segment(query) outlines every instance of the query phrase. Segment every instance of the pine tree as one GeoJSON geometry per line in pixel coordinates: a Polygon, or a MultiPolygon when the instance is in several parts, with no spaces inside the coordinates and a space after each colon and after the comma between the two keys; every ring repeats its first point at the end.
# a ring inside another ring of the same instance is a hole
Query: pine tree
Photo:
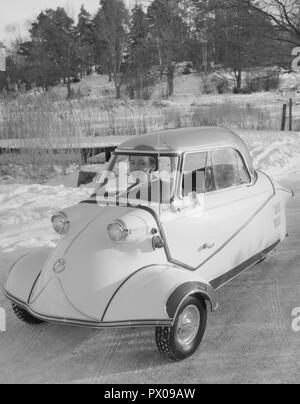
{"type": "Polygon", "coordinates": [[[68,91],[68,96],[71,96],[72,92],[71,85],[71,80],[79,71],[78,43],[73,19],[69,17],[63,8],[58,8],[55,10],[49,9],[39,15],[36,22],[32,24],[32,27],[30,31],[32,43],[32,54],[35,59],[42,58],[44,65],[48,60],[50,66],[55,66],[55,69],[60,77],[65,79],[68,91]]]}
{"type": "Polygon", "coordinates": [[[131,89],[137,89],[138,97],[140,97],[143,89],[147,74],[151,68],[155,63],[155,48],[149,32],[149,22],[145,13],[140,5],[136,5],[132,11],[131,18],[129,38],[128,53],[127,63],[129,64],[129,69],[131,85],[131,89]]]}
{"type": "Polygon", "coordinates": [[[181,0],[154,0],[148,10],[148,17],[150,21],[150,29],[153,39],[157,42],[158,61],[160,66],[161,74],[166,74],[168,82],[168,95],[171,96],[174,92],[174,75],[177,62],[181,61],[185,54],[185,49],[188,37],[188,26],[181,13],[181,0]]]}
{"type": "Polygon", "coordinates": [[[122,0],[100,0],[100,8],[94,19],[95,33],[96,41],[100,52],[105,54],[109,70],[111,70],[112,77],[114,81],[116,91],[116,95],[118,99],[120,98],[122,85],[124,84],[126,75],[123,70],[124,64],[124,58],[128,43],[128,36],[129,14],[122,0]]]}
{"type": "Polygon", "coordinates": [[[78,36],[79,44],[79,50],[78,48],[79,53],[81,68],[81,76],[83,76],[85,70],[95,63],[94,58],[93,35],[93,30],[92,19],[91,14],[86,11],[82,4],[78,17],[78,21],[77,25],[76,30],[78,36]]]}
{"type": "Polygon", "coordinates": [[[246,7],[241,0],[211,0],[209,4],[210,9],[214,16],[214,25],[213,29],[214,33],[215,63],[226,68],[230,68],[235,74],[237,91],[240,91],[242,87],[242,72],[252,67],[263,67],[274,64],[274,54],[268,38],[271,34],[273,30],[270,20],[258,12],[251,6],[253,2],[249,1],[249,5],[246,7]]]}

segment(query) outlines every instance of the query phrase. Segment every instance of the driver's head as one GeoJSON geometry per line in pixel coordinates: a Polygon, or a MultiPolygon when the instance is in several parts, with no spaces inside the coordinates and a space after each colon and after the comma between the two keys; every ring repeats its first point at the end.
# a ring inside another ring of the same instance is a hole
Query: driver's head
{"type": "Polygon", "coordinates": [[[129,160],[130,172],[132,172],[136,171],[148,173],[148,172],[157,171],[157,162],[155,158],[151,156],[131,156],[129,160]]]}

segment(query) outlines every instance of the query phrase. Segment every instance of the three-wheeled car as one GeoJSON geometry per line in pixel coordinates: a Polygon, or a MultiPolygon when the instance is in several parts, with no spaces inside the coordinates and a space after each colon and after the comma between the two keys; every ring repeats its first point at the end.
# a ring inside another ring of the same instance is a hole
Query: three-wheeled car
{"type": "Polygon", "coordinates": [[[247,147],[240,137],[227,129],[211,127],[200,127],[165,131],[133,138],[120,145],[112,157],[107,170],[99,175],[96,188],[89,199],[52,217],[53,229],[62,236],[55,250],[43,249],[23,256],[11,268],[4,286],[4,293],[12,302],[14,312],[22,320],[31,324],[49,322],[96,328],[115,327],[154,327],[159,351],[171,360],[182,360],[192,355],[201,343],[206,327],[208,307],[213,311],[217,309],[216,291],[247,269],[265,259],[286,237],[286,203],[293,193],[272,180],[268,175],[255,170],[247,147]]]}

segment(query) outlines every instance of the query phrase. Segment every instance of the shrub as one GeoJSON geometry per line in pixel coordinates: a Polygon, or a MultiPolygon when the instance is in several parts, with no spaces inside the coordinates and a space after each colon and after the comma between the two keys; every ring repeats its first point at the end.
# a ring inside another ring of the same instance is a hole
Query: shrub
{"type": "Polygon", "coordinates": [[[243,88],[245,87],[238,89],[240,88],[234,87],[233,92],[235,94],[242,94],[246,95],[247,94],[251,94],[252,92],[250,88],[249,87],[243,88]]]}
{"type": "Polygon", "coordinates": [[[260,72],[248,72],[245,79],[245,90],[249,92],[249,93],[266,91],[277,90],[280,85],[280,77],[278,72],[272,69],[265,69],[260,72]]]}
{"type": "Polygon", "coordinates": [[[230,102],[225,102],[221,104],[213,104],[206,107],[199,107],[194,109],[191,119],[192,126],[224,126],[239,129],[256,129],[254,130],[270,129],[272,125],[269,112],[260,108],[256,108],[249,104],[245,106],[234,104],[230,102]]]}
{"type": "Polygon", "coordinates": [[[190,62],[188,62],[184,68],[182,74],[184,75],[188,75],[192,74],[192,72],[193,64],[190,62]]]}
{"type": "Polygon", "coordinates": [[[201,89],[203,93],[208,94],[216,94],[214,93],[224,94],[230,92],[230,86],[231,88],[229,81],[224,77],[220,75],[215,73],[216,74],[203,74],[201,75],[202,83],[201,89]]]}

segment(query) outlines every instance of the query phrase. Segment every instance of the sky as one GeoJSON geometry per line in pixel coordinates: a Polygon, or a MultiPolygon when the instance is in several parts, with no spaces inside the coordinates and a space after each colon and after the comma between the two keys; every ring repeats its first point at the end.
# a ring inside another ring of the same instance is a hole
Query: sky
{"type": "MultiPolygon", "coordinates": [[[[78,15],[82,3],[88,11],[93,14],[97,9],[99,4],[99,0],[0,0],[0,41],[6,42],[20,35],[23,36],[26,31],[26,27],[30,26],[30,22],[34,21],[38,15],[43,9],[50,8],[64,7],[73,18],[78,15]]],[[[131,6],[144,0],[125,0],[126,4],[131,6]]]]}

